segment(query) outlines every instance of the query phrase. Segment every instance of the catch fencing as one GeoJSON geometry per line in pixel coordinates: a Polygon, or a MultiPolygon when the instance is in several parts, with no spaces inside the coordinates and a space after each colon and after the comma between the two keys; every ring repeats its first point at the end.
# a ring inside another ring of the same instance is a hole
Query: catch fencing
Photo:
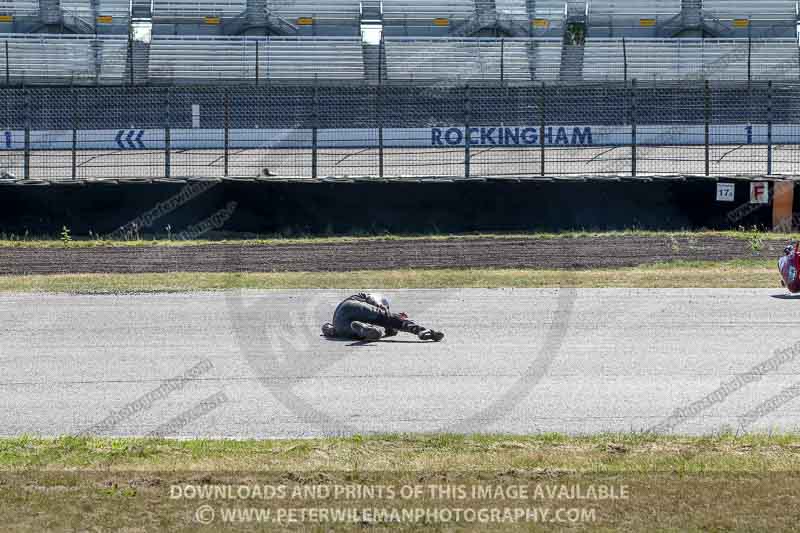
{"type": "Polygon", "coordinates": [[[749,176],[800,174],[800,84],[784,82],[717,82],[687,81],[675,84],[631,81],[602,83],[445,86],[395,86],[334,84],[162,87],[58,87],[0,88],[0,173],[7,179],[75,179],[213,177],[286,178],[436,178],[700,175],[749,176]]]}

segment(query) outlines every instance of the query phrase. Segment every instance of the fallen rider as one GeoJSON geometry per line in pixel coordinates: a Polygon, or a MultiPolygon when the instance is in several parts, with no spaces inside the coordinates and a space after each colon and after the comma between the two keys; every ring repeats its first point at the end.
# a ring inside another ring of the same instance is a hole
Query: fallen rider
{"type": "Polygon", "coordinates": [[[411,321],[405,313],[394,313],[390,311],[388,298],[377,294],[359,293],[346,299],[339,304],[334,312],[333,323],[325,323],[322,327],[323,336],[330,338],[342,338],[375,341],[383,337],[395,336],[400,331],[416,335],[422,340],[442,341],[444,333],[425,328],[411,321]]]}

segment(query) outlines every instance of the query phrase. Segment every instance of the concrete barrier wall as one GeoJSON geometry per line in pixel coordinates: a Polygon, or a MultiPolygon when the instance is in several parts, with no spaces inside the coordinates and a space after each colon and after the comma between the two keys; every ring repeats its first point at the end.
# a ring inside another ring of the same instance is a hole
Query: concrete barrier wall
{"type": "Polygon", "coordinates": [[[667,230],[711,228],[720,229],[757,225],[771,228],[772,212],[770,204],[751,204],[750,181],[728,181],[736,186],[728,201],[717,201],[717,182],[702,178],[685,180],[574,181],[398,182],[286,182],[223,181],[217,184],[141,183],[117,184],[103,183],[0,186],[0,232],[19,235],[57,235],[65,225],[77,236],[111,233],[135,220],[140,234],[165,234],[167,224],[174,235],[225,210],[220,231],[272,234],[422,233],[428,232],[619,230],[632,228],[667,230]]]}
{"type": "MultiPolygon", "coordinates": [[[[545,146],[605,147],[629,146],[633,144],[632,126],[628,125],[611,126],[593,125],[546,126],[541,133],[538,126],[506,126],[470,127],[468,133],[470,146],[504,146],[537,147],[543,139],[545,146]]],[[[76,130],[75,144],[76,150],[164,150],[166,145],[165,129],[133,129],[76,130]]],[[[383,143],[385,147],[444,148],[465,145],[467,133],[462,126],[423,128],[384,128],[383,143]]],[[[312,148],[312,129],[233,129],[229,130],[228,145],[230,149],[285,148],[312,148]]],[[[636,141],[639,146],[684,146],[705,144],[705,125],[638,125],[636,141]]],[[[766,145],[768,141],[768,126],[756,124],[716,124],[709,127],[709,144],[714,145],[766,145]]],[[[338,129],[318,129],[318,148],[367,148],[379,146],[379,130],[375,128],[342,128],[338,129]]],[[[191,128],[174,128],[170,130],[171,149],[220,149],[224,147],[225,129],[191,128]]],[[[68,150],[72,148],[73,130],[30,130],[30,146],[31,150],[68,150]]],[[[776,123],[772,128],[773,144],[800,145],[800,126],[776,123]]],[[[25,149],[25,130],[0,130],[0,152],[7,150],[18,151],[25,149]]]]}

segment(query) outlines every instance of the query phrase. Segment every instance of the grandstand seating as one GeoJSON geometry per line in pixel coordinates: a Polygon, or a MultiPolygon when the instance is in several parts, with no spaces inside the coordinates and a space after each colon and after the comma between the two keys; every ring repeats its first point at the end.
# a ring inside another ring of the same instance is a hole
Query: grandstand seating
{"type": "Polygon", "coordinates": [[[586,16],[587,6],[588,0],[566,0],[566,9],[568,16],[573,18],[579,21],[586,21],[586,16]]]}
{"type": "MultiPolygon", "coordinates": [[[[529,18],[527,4],[526,0],[495,0],[495,6],[498,16],[518,21],[527,25],[529,22],[529,18]]],[[[560,3],[563,3],[563,0],[555,0],[560,3]]],[[[535,2],[537,5],[544,2],[535,2]]]]}
{"type": "Polygon", "coordinates": [[[407,36],[411,35],[426,36],[443,36],[448,34],[451,28],[468,19],[476,13],[475,0],[383,0],[384,28],[385,36],[407,36]]]}
{"type": "Polygon", "coordinates": [[[627,55],[627,79],[652,80],[676,80],[693,78],[748,80],[748,54],[750,54],[750,79],[796,80],[800,74],[798,67],[798,49],[796,40],[781,40],[777,39],[753,40],[751,50],[747,39],[626,39],[624,53],[622,39],[586,39],[583,79],[592,81],[607,80],[621,80],[626,77],[624,56],[627,55]]]}
{"type": "Polygon", "coordinates": [[[506,81],[522,81],[534,79],[558,79],[562,43],[556,39],[547,40],[513,39],[462,38],[458,39],[444,38],[419,39],[413,38],[387,38],[385,42],[387,77],[388,81],[498,81],[502,78],[506,81]],[[503,57],[501,67],[501,52],[503,57]]]}
{"type": "Polygon", "coordinates": [[[601,20],[613,17],[620,19],[630,18],[635,19],[648,16],[652,17],[665,16],[671,17],[681,12],[681,0],[589,0],[589,16],[591,21],[592,18],[601,20]]]}
{"type": "MultiPolygon", "coordinates": [[[[117,85],[123,82],[125,71],[127,52],[127,36],[108,36],[100,38],[81,35],[50,35],[8,34],[1,37],[2,44],[8,43],[8,71],[11,84],[29,83],[34,84],[100,84],[117,85]]],[[[6,63],[5,54],[0,54],[0,73],[6,73],[6,63]]]]}
{"type": "Polygon", "coordinates": [[[364,79],[364,69],[360,38],[233,37],[174,37],[154,36],[150,47],[149,80],[158,83],[210,83],[254,80],[256,76],[256,56],[258,52],[258,78],[271,80],[288,79],[336,79],[341,80],[364,79]]]}
{"type": "Polygon", "coordinates": [[[90,33],[127,33],[127,28],[129,21],[130,0],[98,0],[95,13],[91,0],[60,0],[60,6],[66,21],[70,21],[70,17],[77,17],[90,33]]]}
{"type": "Polygon", "coordinates": [[[536,36],[560,34],[564,29],[564,22],[566,11],[566,4],[564,0],[536,0],[533,12],[529,15],[532,34],[536,36]]]}
{"type": "Polygon", "coordinates": [[[120,21],[124,21],[127,25],[127,20],[129,17],[129,0],[101,0],[98,2],[97,13],[94,13],[91,0],[61,0],[60,5],[63,11],[71,13],[91,21],[94,16],[112,17],[113,22],[120,21]]]}
{"type": "Polygon", "coordinates": [[[125,38],[131,21],[129,0],[0,0],[0,15],[13,15],[0,23],[9,44],[9,78],[11,82],[42,83],[101,83],[126,82],[181,83],[232,82],[259,79],[319,79],[406,82],[473,81],[578,80],[668,80],[705,77],[709,79],[799,79],[797,31],[798,0],[272,0],[154,0],[135,3],[137,23],[147,25],[147,38],[137,37],[129,52],[125,38]],[[359,39],[361,22],[375,25],[384,38],[384,45],[359,39]],[[586,22],[586,41],[579,29],[576,38],[564,40],[565,25],[586,22]],[[96,34],[119,34],[119,38],[102,40],[96,34]],[[85,36],[55,35],[52,31],[75,32],[85,36]],[[504,39],[474,35],[517,35],[504,39]]]}
{"type": "Polygon", "coordinates": [[[57,2],[41,3],[37,0],[0,0],[0,15],[11,15],[11,22],[0,20],[0,32],[11,33],[33,32],[42,30],[42,23],[62,25],[70,33],[75,32],[89,34],[97,33],[128,34],[130,0],[61,0],[57,2]],[[25,19],[25,23],[19,24],[20,19],[25,19]]]}
{"type": "Polygon", "coordinates": [[[588,18],[587,23],[589,36],[605,37],[622,36],[656,36],[659,28],[674,18],[679,17],[682,11],[682,5],[681,0],[588,0],[588,18]]]}
{"type": "Polygon", "coordinates": [[[708,13],[722,20],[731,20],[748,18],[752,20],[795,20],[797,15],[797,0],[703,0],[703,9],[708,13]]]}
{"type": "Polygon", "coordinates": [[[796,35],[797,7],[797,0],[704,0],[703,7],[707,24],[722,34],[733,36],[791,37],[796,35]]]}
{"type": "Polygon", "coordinates": [[[267,0],[267,8],[270,12],[282,17],[291,23],[301,28],[310,25],[303,22],[310,22],[314,25],[341,26],[349,28],[358,26],[360,13],[360,0],[267,0]],[[305,21],[302,19],[312,19],[305,21]]]}
{"type": "MultiPolygon", "coordinates": [[[[340,24],[349,25],[358,24],[360,11],[360,0],[265,0],[263,4],[266,11],[273,13],[284,18],[291,23],[297,24],[299,19],[310,19],[307,23],[322,24],[340,24]]],[[[153,19],[171,19],[213,17],[232,18],[246,11],[248,7],[246,0],[204,0],[200,1],[192,0],[153,0],[153,19]]]]}
{"type": "Polygon", "coordinates": [[[166,19],[170,20],[191,19],[198,19],[206,17],[232,18],[243,12],[247,6],[247,0],[153,0],[152,7],[152,13],[153,19],[166,19]]]}
{"type": "Polygon", "coordinates": [[[29,16],[38,14],[39,10],[39,0],[0,0],[0,14],[16,16],[29,16]]]}
{"type": "Polygon", "coordinates": [[[529,51],[528,56],[532,71],[532,79],[539,81],[555,81],[559,79],[563,48],[562,47],[561,39],[530,39],[528,46],[529,51]]]}
{"type": "Polygon", "coordinates": [[[219,35],[224,33],[224,24],[244,16],[248,0],[153,0],[152,7],[152,30],[154,34],[181,35],[219,35]]]}
{"type": "Polygon", "coordinates": [[[242,22],[237,28],[250,26],[260,20],[264,24],[268,18],[281,21],[282,33],[312,36],[319,34],[330,36],[358,36],[360,13],[360,0],[263,0],[248,3],[247,0],[204,0],[200,2],[185,0],[154,0],[153,11],[153,19],[156,33],[181,35],[225,33],[228,28],[224,23],[238,20],[242,22]]]}

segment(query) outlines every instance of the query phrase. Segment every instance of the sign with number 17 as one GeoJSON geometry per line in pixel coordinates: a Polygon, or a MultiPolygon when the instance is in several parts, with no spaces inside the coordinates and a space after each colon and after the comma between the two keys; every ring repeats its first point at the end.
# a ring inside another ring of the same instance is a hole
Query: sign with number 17
{"type": "Polygon", "coordinates": [[[717,183],[717,193],[716,200],[719,201],[729,202],[733,202],[735,198],[735,183],[717,183]]]}

